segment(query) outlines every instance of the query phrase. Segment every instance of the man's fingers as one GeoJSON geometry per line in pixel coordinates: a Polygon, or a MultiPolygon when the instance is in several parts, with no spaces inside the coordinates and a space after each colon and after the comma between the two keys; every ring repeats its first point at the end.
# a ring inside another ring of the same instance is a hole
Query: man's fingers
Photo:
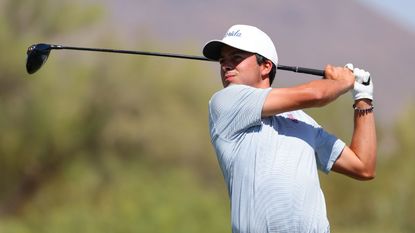
{"type": "Polygon", "coordinates": [[[349,63],[345,65],[345,68],[347,68],[351,71],[353,72],[354,71],[354,67],[352,63],[349,63]]]}
{"type": "Polygon", "coordinates": [[[355,76],[356,81],[359,83],[367,83],[369,81],[370,73],[362,69],[356,68],[353,71],[353,72],[355,76]]]}
{"type": "Polygon", "coordinates": [[[349,69],[354,74],[356,82],[361,83],[368,83],[370,79],[370,73],[362,69],[356,68],[353,67],[355,66],[351,63],[349,63],[345,65],[345,68],[349,69]]]}

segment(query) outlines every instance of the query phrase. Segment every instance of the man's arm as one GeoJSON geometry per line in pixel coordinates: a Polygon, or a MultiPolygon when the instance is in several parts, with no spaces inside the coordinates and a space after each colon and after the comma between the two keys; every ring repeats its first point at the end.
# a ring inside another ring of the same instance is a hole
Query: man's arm
{"type": "MultiPolygon", "coordinates": [[[[355,110],[354,119],[354,130],[351,142],[350,147],[346,146],[341,154],[333,166],[332,170],[360,180],[369,180],[375,178],[377,145],[376,138],[376,132],[374,114],[372,110],[365,113],[360,113],[355,110]]],[[[362,100],[357,100],[355,104],[356,108],[361,109],[370,109],[372,105],[371,100],[366,99],[362,100]]]]}
{"type": "Polygon", "coordinates": [[[360,69],[353,69],[352,64],[345,65],[354,72],[356,79],[353,91],[353,97],[355,101],[354,107],[355,111],[354,118],[354,130],[350,147],[345,147],[345,148],[338,159],[333,165],[332,170],[349,176],[358,179],[365,180],[369,180],[375,177],[377,149],[376,134],[375,122],[372,103],[373,97],[373,81],[370,75],[370,73],[360,69]]]}
{"type": "Polygon", "coordinates": [[[325,69],[325,77],[321,80],[315,80],[298,86],[287,88],[273,88],[267,97],[263,106],[262,113],[263,117],[275,115],[279,113],[313,107],[321,107],[333,101],[343,94],[352,89],[355,79],[352,73],[349,69],[341,67],[335,67],[328,65],[325,69]]]}

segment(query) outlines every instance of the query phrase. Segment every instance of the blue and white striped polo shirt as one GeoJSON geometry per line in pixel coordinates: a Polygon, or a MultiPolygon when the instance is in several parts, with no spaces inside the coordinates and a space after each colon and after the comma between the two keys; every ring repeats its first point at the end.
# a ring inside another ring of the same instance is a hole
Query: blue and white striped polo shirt
{"type": "Polygon", "coordinates": [[[209,121],[211,140],[216,152],[227,186],[231,203],[231,210],[232,232],[237,233],[264,233],[329,232],[329,224],[326,213],[325,199],[320,186],[318,175],[318,169],[328,173],[346,144],[325,131],[310,117],[302,111],[293,111],[266,118],[261,118],[262,105],[272,88],[260,89],[242,85],[232,85],[214,94],[209,103],[209,121]]]}

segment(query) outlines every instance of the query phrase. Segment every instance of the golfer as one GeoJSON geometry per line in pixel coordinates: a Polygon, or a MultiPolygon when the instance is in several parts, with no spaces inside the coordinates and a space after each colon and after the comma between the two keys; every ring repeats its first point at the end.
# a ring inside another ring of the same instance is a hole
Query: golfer
{"type": "Polygon", "coordinates": [[[372,180],[375,175],[376,151],[376,137],[373,107],[373,80],[368,72],[354,67],[350,63],[345,67],[326,66],[324,78],[289,88],[271,88],[278,62],[276,49],[271,39],[262,31],[255,27],[246,25],[235,25],[228,30],[222,40],[212,40],[203,47],[203,55],[219,62],[221,78],[224,88],[213,95],[209,103],[209,123],[211,140],[226,182],[230,199],[232,232],[237,233],[262,233],[331,232],[327,216],[324,196],[319,183],[318,169],[326,173],[333,171],[361,180],[372,180]],[[354,111],[354,129],[350,146],[326,131],[301,109],[324,106],[349,91],[353,92],[354,104],[349,110],[354,111]]]}

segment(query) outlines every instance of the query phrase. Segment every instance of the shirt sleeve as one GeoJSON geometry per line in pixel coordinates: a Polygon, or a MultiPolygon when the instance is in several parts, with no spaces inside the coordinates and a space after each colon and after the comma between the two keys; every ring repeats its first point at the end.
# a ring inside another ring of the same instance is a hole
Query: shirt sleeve
{"type": "Polygon", "coordinates": [[[343,150],[345,146],[345,143],[339,139],[325,131],[323,128],[319,127],[318,129],[316,141],[316,149],[315,147],[318,168],[325,173],[329,173],[334,163],[340,155],[343,150]]]}
{"type": "Polygon", "coordinates": [[[214,135],[219,135],[224,138],[228,138],[228,139],[249,128],[260,124],[263,105],[267,96],[271,90],[271,88],[264,89],[251,87],[244,85],[231,85],[215,94],[209,102],[209,111],[211,134],[214,135]]]}
{"type": "Polygon", "coordinates": [[[313,146],[315,153],[318,169],[326,173],[329,173],[333,165],[340,155],[343,150],[345,146],[344,142],[333,135],[329,133],[323,128],[311,117],[304,112],[300,110],[301,111],[295,111],[291,113],[293,114],[307,124],[309,124],[313,129],[312,137],[314,138],[313,142],[313,146]]]}

